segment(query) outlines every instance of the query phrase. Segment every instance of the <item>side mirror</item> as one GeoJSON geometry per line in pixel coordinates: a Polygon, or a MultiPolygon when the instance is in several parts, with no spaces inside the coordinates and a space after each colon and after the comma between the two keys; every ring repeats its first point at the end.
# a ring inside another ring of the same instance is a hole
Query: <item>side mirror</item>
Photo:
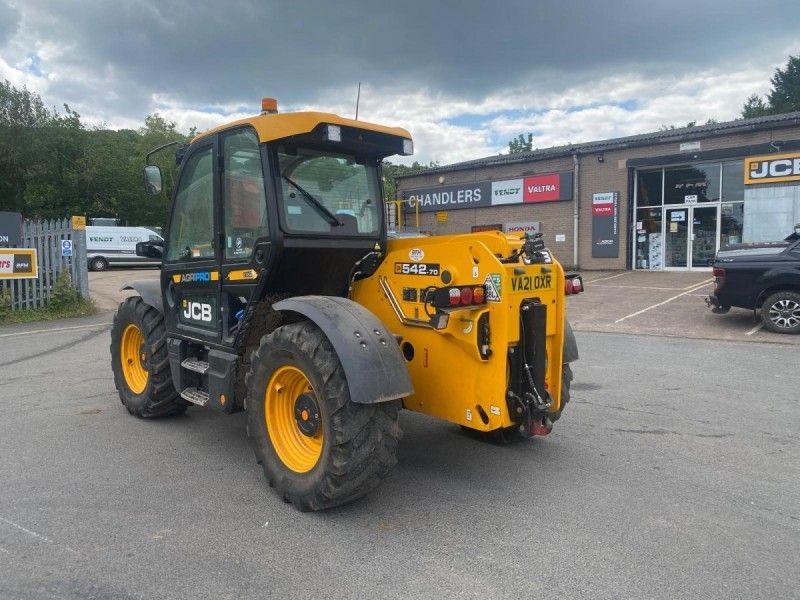
{"type": "Polygon", "coordinates": [[[162,176],[160,167],[153,165],[146,165],[144,168],[144,180],[145,190],[148,195],[153,196],[159,194],[162,190],[162,176]]]}
{"type": "Polygon", "coordinates": [[[163,257],[164,241],[147,241],[145,242],[138,242],[136,245],[136,255],[148,258],[159,259],[163,257]]]}

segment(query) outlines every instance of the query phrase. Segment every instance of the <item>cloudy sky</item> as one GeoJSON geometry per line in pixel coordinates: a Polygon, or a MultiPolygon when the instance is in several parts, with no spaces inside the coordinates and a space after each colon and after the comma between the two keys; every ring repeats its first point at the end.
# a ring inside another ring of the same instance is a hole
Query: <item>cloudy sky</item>
{"type": "Polygon", "coordinates": [[[358,82],[363,82],[359,118],[409,128],[415,139],[417,160],[445,164],[507,151],[507,141],[519,133],[534,133],[534,146],[543,147],[657,130],[661,125],[736,118],[747,95],[767,92],[772,71],[800,52],[800,15],[784,0],[605,1],[545,0],[479,2],[475,0],[405,0],[383,7],[381,2],[350,0],[309,1],[226,0],[0,0],[0,78],[40,93],[49,105],[70,104],[87,122],[116,128],[141,126],[145,114],[159,112],[187,131],[194,124],[201,129],[256,112],[262,95],[277,96],[282,110],[318,109],[353,116],[358,82]]]}

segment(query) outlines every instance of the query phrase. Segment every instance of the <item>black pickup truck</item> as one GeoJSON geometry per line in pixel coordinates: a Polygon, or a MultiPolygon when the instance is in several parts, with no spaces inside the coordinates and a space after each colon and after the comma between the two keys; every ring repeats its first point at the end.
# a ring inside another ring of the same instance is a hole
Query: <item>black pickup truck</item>
{"type": "Polygon", "coordinates": [[[760,311],[765,327],[777,333],[800,333],[800,224],[796,224],[794,233],[781,242],[739,244],[726,246],[717,253],[713,266],[715,285],[713,294],[705,300],[715,313],[727,313],[731,307],[736,307],[760,311]]]}

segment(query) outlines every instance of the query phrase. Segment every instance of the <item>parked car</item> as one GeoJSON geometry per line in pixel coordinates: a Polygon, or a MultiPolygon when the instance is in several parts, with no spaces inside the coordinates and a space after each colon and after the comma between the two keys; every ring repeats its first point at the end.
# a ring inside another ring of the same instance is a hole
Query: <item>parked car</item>
{"type": "Polygon", "coordinates": [[[724,314],[733,306],[760,312],[765,328],[777,333],[800,333],[800,223],[795,226],[795,231],[783,241],[731,245],[723,248],[718,252],[713,264],[713,273],[715,280],[714,292],[705,300],[715,313],[724,314]]]}
{"type": "Polygon", "coordinates": [[[94,271],[104,271],[110,266],[125,266],[160,265],[160,259],[149,258],[136,255],[136,243],[146,241],[163,241],[162,237],[152,230],[142,227],[94,226],[86,226],[87,257],[88,269],[94,271]]]}

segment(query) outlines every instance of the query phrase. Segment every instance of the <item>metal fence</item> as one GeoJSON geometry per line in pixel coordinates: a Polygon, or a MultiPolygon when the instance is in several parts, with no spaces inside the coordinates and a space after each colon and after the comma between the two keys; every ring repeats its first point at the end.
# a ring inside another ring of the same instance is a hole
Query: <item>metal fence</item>
{"type": "Polygon", "coordinates": [[[12,302],[12,311],[46,306],[49,301],[54,287],[60,275],[65,271],[69,273],[72,283],[84,298],[89,298],[86,252],[86,238],[84,229],[73,229],[70,220],[43,220],[39,221],[25,220],[22,226],[22,248],[33,248],[37,249],[38,279],[0,280],[0,289],[10,290],[12,302]],[[64,256],[61,242],[65,240],[70,240],[72,244],[72,256],[64,256]]]}

